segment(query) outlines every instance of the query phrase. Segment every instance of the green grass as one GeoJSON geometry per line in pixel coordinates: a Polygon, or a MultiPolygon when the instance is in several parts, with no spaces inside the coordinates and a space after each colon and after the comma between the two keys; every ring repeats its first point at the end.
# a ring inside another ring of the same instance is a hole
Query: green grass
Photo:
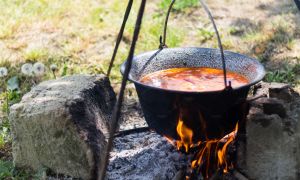
{"type": "Polygon", "coordinates": [[[35,173],[30,170],[26,169],[15,169],[12,162],[10,161],[4,161],[0,159],[0,179],[7,180],[11,179],[16,180],[29,180],[27,179],[34,180],[38,180],[45,179],[46,177],[46,169],[43,168],[39,170],[39,171],[35,173]]]}
{"type": "MultiPolygon", "coordinates": [[[[8,92],[9,106],[15,103],[36,84],[44,80],[53,79],[53,75],[49,68],[51,64],[55,64],[59,67],[55,73],[57,77],[75,74],[98,74],[107,72],[109,62],[116,37],[121,24],[127,1],[113,0],[102,0],[96,1],[79,0],[0,0],[0,43],[1,47],[0,66],[8,67],[9,75],[5,78],[0,79],[0,103],[6,98],[5,92],[7,81],[11,78],[16,76],[20,82],[18,91],[8,92]],[[21,65],[26,62],[43,62],[47,68],[47,73],[42,78],[26,77],[20,73],[21,65]],[[45,37],[45,45],[41,45],[41,39],[36,37],[45,37]],[[47,36],[51,36],[48,42],[47,36]]],[[[224,48],[259,58],[263,63],[273,61],[278,53],[292,51],[297,44],[295,40],[299,34],[293,26],[292,18],[291,13],[281,14],[274,17],[270,16],[264,20],[260,18],[260,22],[250,21],[259,24],[258,28],[243,31],[233,25],[224,25],[228,17],[216,18],[224,48]]],[[[185,46],[218,47],[214,31],[211,29],[210,22],[203,10],[198,9],[199,0],[176,0],[173,11],[170,17],[167,36],[167,46],[172,47],[185,46]],[[195,32],[192,38],[191,31],[195,32]]],[[[147,1],[146,10],[135,54],[151,50],[157,49],[159,45],[159,36],[162,35],[165,14],[172,0],[160,0],[158,1],[147,1]]],[[[114,83],[120,83],[122,77],[119,71],[121,65],[127,57],[140,1],[134,1],[133,8],[125,30],[124,39],[121,44],[110,79],[114,83]]],[[[289,83],[295,85],[299,84],[300,66],[291,64],[278,70],[267,69],[265,81],[289,83]]],[[[15,170],[11,162],[0,160],[0,179],[33,179],[42,175],[44,171],[37,176],[22,170],[15,170]]],[[[11,142],[10,129],[6,113],[8,108],[6,103],[1,103],[2,116],[6,119],[0,125],[0,148],[11,142]]],[[[218,2],[225,6],[231,0],[218,2]]],[[[292,61],[285,57],[277,61],[292,61]]],[[[217,11],[213,12],[214,16],[218,17],[217,11]]],[[[214,4],[212,10],[219,7],[214,4]]],[[[213,5],[207,0],[208,6],[213,5]]]]}
{"type": "Polygon", "coordinates": [[[229,29],[229,33],[230,35],[234,35],[239,36],[237,35],[242,35],[244,32],[241,28],[233,26],[232,25],[229,29]]]}
{"type": "Polygon", "coordinates": [[[13,166],[12,162],[6,161],[4,161],[0,160],[0,179],[3,179],[8,178],[13,176],[13,166]]]}
{"type": "MultiPolygon", "coordinates": [[[[294,33],[293,29],[289,23],[284,21],[284,20],[279,18],[279,19],[269,24],[263,29],[259,31],[260,30],[252,31],[248,32],[241,36],[241,39],[251,45],[251,53],[263,62],[271,61],[278,52],[283,51],[287,51],[292,50],[295,45],[294,34],[294,33]]],[[[277,74],[282,74],[278,72],[277,74]]]]}
{"type": "Polygon", "coordinates": [[[9,133],[9,128],[7,127],[2,127],[0,130],[0,148],[3,148],[5,144],[11,141],[9,133]]]}
{"type": "MultiPolygon", "coordinates": [[[[199,0],[177,0],[174,5],[173,9],[177,11],[183,11],[188,8],[193,7],[197,7],[195,6],[199,5],[199,0]]],[[[166,10],[167,10],[170,5],[171,1],[172,0],[162,0],[160,4],[159,5],[160,8],[166,10]]]]}
{"type": "Polygon", "coordinates": [[[201,37],[200,38],[201,43],[204,43],[209,40],[212,40],[214,36],[215,32],[211,30],[209,30],[205,28],[201,28],[197,29],[197,36],[201,37]]]}
{"type": "Polygon", "coordinates": [[[47,49],[31,49],[27,51],[25,51],[23,56],[25,61],[30,62],[43,61],[47,58],[48,54],[48,53],[47,49]]]}
{"type": "Polygon", "coordinates": [[[294,82],[295,80],[295,73],[294,75],[293,71],[289,70],[277,70],[275,71],[270,71],[266,74],[265,81],[270,82],[274,82],[287,83],[294,82]]]}
{"type": "Polygon", "coordinates": [[[286,66],[279,70],[268,71],[264,79],[265,81],[270,82],[274,82],[287,83],[294,84],[299,83],[296,74],[299,74],[299,64],[295,65],[296,66],[290,67],[286,66]]]}
{"type": "Polygon", "coordinates": [[[291,44],[293,40],[292,37],[293,37],[292,34],[289,33],[288,26],[285,26],[281,24],[279,25],[275,28],[273,32],[273,36],[270,38],[270,42],[275,43],[273,44],[284,46],[288,44],[291,44]]]}
{"type": "Polygon", "coordinates": [[[242,37],[241,36],[242,40],[247,41],[252,43],[264,41],[268,38],[268,34],[263,33],[265,32],[257,31],[251,31],[253,32],[245,33],[242,37]]]}

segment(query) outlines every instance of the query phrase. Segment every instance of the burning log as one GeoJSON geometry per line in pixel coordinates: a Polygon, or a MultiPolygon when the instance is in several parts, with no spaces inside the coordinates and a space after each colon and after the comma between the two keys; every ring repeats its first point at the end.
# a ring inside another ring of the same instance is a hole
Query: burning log
{"type": "MultiPolygon", "coordinates": [[[[222,172],[222,174],[228,174],[230,170],[232,170],[234,166],[233,159],[234,161],[234,156],[229,158],[229,151],[230,147],[234,147],[234,143],[237,135],[238,129],[238,124],[236,124],[236,128],[232,132],[220,139],[206,139],[206,141],[193,143],[193,130],[186,125],[182,115],[180,115],[179,120],[177,126],[177,133],[179,137],[179,140],[174,140],[167,138],[170,142],[180,150],[185,153],[192,153],[193,155],[189,165],[188,172],[186,176],[187,179],[192,179],[201,175],[206,179],[210,179],[214,173],[218,172],[222,172]]],[[[207,129],[203,129],[204,131],[207,129]]],[[[236,149],[232,148],[230,149],[236,149]]]]}

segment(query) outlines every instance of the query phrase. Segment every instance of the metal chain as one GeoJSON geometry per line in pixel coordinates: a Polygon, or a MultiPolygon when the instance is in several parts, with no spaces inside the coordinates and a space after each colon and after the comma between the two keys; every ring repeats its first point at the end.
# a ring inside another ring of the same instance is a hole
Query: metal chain
{"type": "Polygon", "coordinates": [[[113,111],[112,118],[112,126],[110,130],[108,142],[105,153],[106,153],[103,161],[101,164],[100,175],[99,180],[104,180],[106,175],[106,172],[109,161],[109,157],[113,144],[114,135],[116,131],[121,113],[121,108],[122,106],[125,89],[131,67],[135,49],[136,43],[138,39],[139,34],[141,27],[143,17],[146,3],[146,0],[142,0],[139,10],[135,26],[132,42],[128,56],[125,71],[123,75],[123,77],[120,92],[118,98],[113,111]]]}
{"type": "Polygon", "coordinates": [[[176,0],[172,0],[172,1],[168,9],[167,15],[165,20],[164,29],[163,36],[160,36],[160,44],[159,48],[162,49],[167,47],[166,43],[166,39],[167,29],[169,17],[171,11],[176,0]]]}
{"type": "Polygon", "coordinates": [[[222,64],[223,68],[224,80],[225,89],[231,89],[231,82],[229,82],[229,87],[227,84],[227,75],[226,68],[225,57],[223,48],[220,36],[216,25],[213,17],[209,9],[206,4],[203,0],[199,0],[204,9],[208,15],[208,16],[210,20],[213,25],[213,27],[215,31],[218,41],[218,45],[221,53],[222,64]]]}
{"type": "MultiPolygon", "coordinates": [[[[220,36],[216,25],[213,17],[209,9],[206,4],[203,0],[199,0],[204,9],[208,15],[208,16],[210,20],[213,25],[218,41],[218,45],[221,53],[222,67],[223,67],[224,81],[225,90],[227,90],[232,89],[231,85],[231,81],[227,82],[227,76],[225,58],[224,52],[220,36]]],[[[166,42],[167,27],[170,14],[171,11],[176,0],[172,0],[167,13],[166,20],[165,18],[164,31],[163,36],[160,36],[160,43],[159,48],[162,49],[167,47],[166,42]]]]}

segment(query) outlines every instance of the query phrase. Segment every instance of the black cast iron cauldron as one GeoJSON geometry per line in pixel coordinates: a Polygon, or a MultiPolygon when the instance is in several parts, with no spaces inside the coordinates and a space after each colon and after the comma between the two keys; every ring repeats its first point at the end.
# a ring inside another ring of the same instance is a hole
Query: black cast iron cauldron
{"type": "MultiPolygon", "coordinates": [[[[251,86],[261,81],[265,74],[264,67],[255,59],[236,53],[225,51],[226,67],[228,71],[236,72],[245,76],[250,81],[247,85],[230,90],[226,90],[202,92],[191,92],[177,91],[153,87],[140,83],[139,80],[143,75],[157,71],[171,68],[186,67],[208,67],[222,69],[222,64],[220,51],[216,49],[189,47],[185,48],[167,48],[155,51],[148,52],[135,56],[132,63],[132,67],[129,76],[129,80],[134,82],[141,106],[146,120],[150,128],[162,135],[175,139],[179,139],[176,129],[180,117],[187,127],[193,130],[193,142],[203,141],[209,139],[220,139],[233,130],[237,122],[244,116],[242,107],[251,86]]],[[[126,61],[121,67],[121,72],[124,73],[126,61]]]]}

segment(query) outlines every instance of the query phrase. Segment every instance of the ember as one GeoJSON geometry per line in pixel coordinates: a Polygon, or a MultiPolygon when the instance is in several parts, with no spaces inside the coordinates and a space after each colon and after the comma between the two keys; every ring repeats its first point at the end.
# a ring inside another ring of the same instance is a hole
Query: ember
{"type": "Polygon", "coordinates": [[[238,122],[235,128],[231,133],[220,139],[208,139],[202,142],[193,143],[192,138],[193,140],[193,132],[184,122],[181,116],[180,117],[177,126],[177,133],[181,140],[173,140],[173,141],[169,138],[167,138],[172,144],[176,146],[178,150],[182,150],[186,153],[193,153],[194,155],[191,161],[190,168],[190,172],[186,179],[190,179],[192,177],[196,174],[202,174],[203,178],[208,179],[215,173],[220,171],[226,174],[234,167],[232,161],[228,156],[228,151],[229,145],[233,144],[237,134],[238,128],[238,122]]]}

